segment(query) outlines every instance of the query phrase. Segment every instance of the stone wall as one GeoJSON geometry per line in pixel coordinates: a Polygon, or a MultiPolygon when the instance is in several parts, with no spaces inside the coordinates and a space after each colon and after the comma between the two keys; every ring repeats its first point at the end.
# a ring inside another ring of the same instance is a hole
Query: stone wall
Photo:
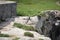
{"type": "Polygon", "coordinates": [[[0,20],[5,20],[6,18],[10,18],[16,16],[16,2],[12,1],[0,1],[0,20]]]}

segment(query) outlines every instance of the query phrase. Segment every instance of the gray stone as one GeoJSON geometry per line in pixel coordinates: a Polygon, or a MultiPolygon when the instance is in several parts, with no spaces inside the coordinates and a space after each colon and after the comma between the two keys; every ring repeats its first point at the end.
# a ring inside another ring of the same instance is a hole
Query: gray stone
{"type": "Polygon", "coordinates": [[[36,26],[36,28],[41,35],[42,33],[41,27],[43,26],[43,21],[45,20],[43,16],[37,23],[36,26]]]}
{"type": "MultiPolygon", "coordinates": [[[[60,11],[56,10],[49,10],[47,11],[43,11],[43,14],[44,12],[46,16],[43,18],[42,16],[41,18],[38,22],[36,26],[36,28],[40,34],[42,34],[49,37],[53,37],[51,38],[54,40],[57,38],[55,37],[56,33],[57,29],[57,28],[55,26],[51,26],[57,22],[58,18],[60,18],[60,11]],[[56,30],[54,30],[55,32],[51,32],[53,31],[53,29],[56,29],[56,30]],[[52,35],[51,36],[51,34],[52,34],[52,35]]],[[[58,31],[57,33],[59,34],[58,31]]],[[[58,23],[59,23],[59,22],[58,21],[58,23]]]]}
{"type": "Polygon", "coordinates": [[[0,20],[5,20],[6,18],[10,18],[16,16],[16,2],[12,1],[0,1],[0,20]]]}

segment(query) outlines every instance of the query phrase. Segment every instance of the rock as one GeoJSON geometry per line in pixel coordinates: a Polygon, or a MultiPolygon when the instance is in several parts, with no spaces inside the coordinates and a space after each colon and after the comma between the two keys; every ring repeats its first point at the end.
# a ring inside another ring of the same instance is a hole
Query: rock
{"type": "MultiPolygon", "coordinates": [[[[41,18],[38,22],[36,26],[36,28],[40,34],[42,34],[46,36],[50,37],[50,36],[55,36],[56,32],[55,34],[54,32],[54,35],[53,34],[53,32],[49,32],[54,30],[53,29],[55,29],[55,27],[53,26],[51,26],[57,22],[57,20],[60,20],[59,17],[60,19],[60,11],[56,10],[46,10],[48,11],[44,11],[41,13],[45,13],[46,16],[43,18],[43,15],[41,18]],[[52,35],[49,34],[51,34],[52,33],[52,35]]],[[[56,39],[54,37],[51,39],[56,39]]],[[[57,30],[57,27],[56,30],[53,31],[56,31],[57,30]]],[[[59,22],[58,21],[58,23],[59,23],[59,22]]],[[[58,34],[59,34],[59,33],[58,32],[58,34]]],[[[57,38],[57,37],[56,36],[56,38],[57,38]]]]}
{"type": "Polygon", "coordinates": [[[33,16],[35,17],[30,17],[30,20],[26,20],[28,21],[27,24],[36,25],[36,24],[38,21],[38,16],[33,16]]]}
{"type": "Polygon", "coordinates": [[[41,27],[43,26],[43,21],[45,20],[43,16],[37,23],[36,26],[36,28],[41,35],[42,33],[41,27]]]}
{"type": "Polygon", "coordinates": [[[6,37],[0,37],[0,40],[14,40],[12,38],[6,37]]]}
{"type": "Polygon", "coordinates": [[[22,40],[37,40],[41,39],[46,40],[52,40],[50,38],[46,37],[35,38],[27,37],[23,37],[19,39],[22,40]]]}
{"type": "Polygon", "coordinates": [[[16,15],[16,2],[12,1],[0,1],[0,20],[4,20],[8,18],[15,17],[16,15]]]}
{"type": "Polygon", "coordinates": [[[17,23],[19,23],[25,25],[34,26],[35,28],[35,26],[38,21],[40,17],[38,19],[38,16],[28,17],[30,16],[18,16],[20,17],[16,17],[14,22],[17,23]]]}
{"type": "Polygon", "coordinates": [[[24,17],[18,16],[20,17],[16,17],[14,22],[17,23],[26,24],[26,21],[27,23],[28,17],[26,16],[22,16],[24,17]]]}
{"type": "Polygon", "coordinates": [[[57,40],[60,40],[60,34],[59,37],[58,36],[57,40]]]}
{"type": "Polygon", "coordinates": [[[56,3],[59,7],[60,5],[60,1],[57,1],[56,3]]]}
{"type": "Polygon", "coordinates": [[[33,16],[35,17],[30,17],[31,21],[31,22],[36,23],[38,22],[38,16],[33,16]]]}
{"type": "Polygon", "coordinates": [[[43,36],[45,35],[40,35],[39,33],[32,31],[27,31],[22,29],[16,28],[12,28],[11,30],[5,31],[1,31],[2,34],[8,34],[14,36],[12,37],[17,37],[21,39],[19,40],[37,40],[41,38],[41,39],[48,40],[49,39],[50,40],[50,38],[48,37],[43,36]],[[24,36],[24,32],[30,32],[34,34],[34,37],[28,37],[24,36]]]}

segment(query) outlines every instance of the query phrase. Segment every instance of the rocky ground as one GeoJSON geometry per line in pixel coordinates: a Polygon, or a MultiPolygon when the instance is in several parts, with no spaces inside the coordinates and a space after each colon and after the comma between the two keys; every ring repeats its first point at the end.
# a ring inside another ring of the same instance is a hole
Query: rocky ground
{"type": "Polygon", "coordinates": [[[26,17],[20,17],[20,16],[19,17],[15,17],[15,18],[9,18],[9,19],[6,19],[7,21],[0,24],[0,27],[3,27],[3,29],[2,30],[0,30],[2,34],[9,34],[9,35],[12,35],[12,37],[9,38],[4,38],[2,39],[1,37],[0,40],[12,40],[12,38],[17,37],[19,38],[19,40],[39,40],[39,39],[44,39],[44,40],[51,40],[49,37],[45,37],[44,35],[40,35],[39,33],[33,31],[27,31],[22,29],[16,28],[16,27],[13,27],[13,24],[16,22],[16,23],[21,23],[21,24],[29,25],[29,26],[32,26],[35,27],[36,24],[38,22],[38,19],[37,16],[31,17],[31,20],[28,21],[28,22],[27,21],[29,17],[26,16],[26,17]],[[26,37],[26,36],[24,36],[24,32],[30,32],[34,34],[34,37],[33,38],[32,37],[26,37]],[[9,20],[9,21],[8,20],[9,20]],[[27,22],[27,23],[26,23],[27,22]]]}

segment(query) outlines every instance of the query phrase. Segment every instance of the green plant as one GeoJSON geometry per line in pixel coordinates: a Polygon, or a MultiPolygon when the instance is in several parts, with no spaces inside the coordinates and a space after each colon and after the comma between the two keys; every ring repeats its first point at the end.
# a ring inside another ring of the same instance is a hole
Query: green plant
{"type": "Polygon", "coordinates": [[[35,31],[34,27],[30,26],[23,25],[19,23],[14,23],[14,25],[13,26],[24,29],[24,30],[35,31]]]}
{"type": "Polygon", "coordinates": [[[0,34],[0,37],[11,37],[7,34],[0,34]]]}
{"type": "Polygon", "coordinates": [[[14,26],[20,28],[24,27],[23,26],[23,25],[18,23],[14,23],[13,27],[14,26]]]}
{"type": "MultiPolygon", "coordinates": [[[[40,13],[37,13],[45,10],[60,10],[60,6],[57,5],[56,2],[57,1],[59,0],[16,0],[18,1],[17,8],[17,14],[20,16],[30,16],[28,15],[33,16],[34,15],[35,13],[35,15],[40,13]]],[[[41,15],[43,16],[42,13],[41,15]]]]}
{"type": "Polygon", "coordinates": [[[45,40],[43,39],[39,38],[41,39],[38,40],[45,40]]]}
{"type": "Polygon", "coordinates": [[[33,34],[29,32],[25,32],[24,35],[24,36],[33,37],[35,36],[33,34]]]}
{"type": "Polygon", "coordinates": [[[25,26],[21,28],[23,28],[23,29],[31,31],[35,31],[35,29],[31,26],[25,26]]]}
{"type": "Polygon", "coordinates": [[[20,38],[15,37],[17,38],[13,39],[14,40],[19,40],[20,38]]]}

